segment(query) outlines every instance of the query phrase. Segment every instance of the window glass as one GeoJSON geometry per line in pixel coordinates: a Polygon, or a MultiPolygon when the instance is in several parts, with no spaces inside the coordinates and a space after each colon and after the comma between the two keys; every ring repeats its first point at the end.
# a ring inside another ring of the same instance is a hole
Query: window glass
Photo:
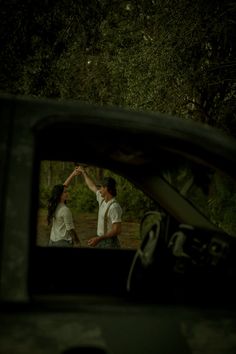
{"type": "Polygon", "coordinates": [[[234,179],[226,174],[220,171],[210,167],[191,162],[186,160],[185,163],[180,164],[174,169],[167,170],[163,172],[163,176],[168,183],[170,183],[173,188],[177,189],[180,194],[194,205],[194,207],[207,217],[213,224],[231,235],[236,235],[236,220],[235,216],[236,212],[236,183],[234,179]]]}
{"type": "MultiPolygon", "coordinates": [[[[140,221],[145,211],[161,209],[158,205],[126,179],[109,170],[91,166],[83,165],[87,173],[98,186],[101,180],[105,177],[112,177],[116,182],[116,186],[117,194],[115,198],[122,210],[122,229],[119,238],[121,248],[136,249],[140,246],[140,221]]],[[[95,194],[88,188],[82,175],[73,177],[67,188],[68,194],[66,205],[70,210],[72,214],[75,229],[80,241],[82,247],[88,247],[88,240],[97,235],[98,209],[98,203],[95,194]]],[[[55,185],[63,184],[78,164],[73,162],[43,160],[45,161],[41,161],[40,170],[39,205],[37,227],[37,246],[48,247],[49,243],[52,224],[48,224],[47,218],[48,212],[48,201],[51,195],[52,190],[55,185]]]]}

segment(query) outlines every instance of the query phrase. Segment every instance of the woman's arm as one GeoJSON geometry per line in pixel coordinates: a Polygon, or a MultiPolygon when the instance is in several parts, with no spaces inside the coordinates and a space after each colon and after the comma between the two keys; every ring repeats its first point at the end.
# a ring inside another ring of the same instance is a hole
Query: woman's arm
{"type": "Polygon", "coordinates": [[[65,181],[63,184],[64,186],[68,187],[68,186],[73,178],[81,173],[80,172],[78,169],[78,168],[77,166],[74,170],[65,181]]]}
{"type": "Polygon", "coordinates": [[[80,239],[79,238],[75,230],[76,229],[71,229],[68,231],[68,235],[72,238],[73,244],[74,245],[78,247],[82,246],[81,245],[80,239]]]}

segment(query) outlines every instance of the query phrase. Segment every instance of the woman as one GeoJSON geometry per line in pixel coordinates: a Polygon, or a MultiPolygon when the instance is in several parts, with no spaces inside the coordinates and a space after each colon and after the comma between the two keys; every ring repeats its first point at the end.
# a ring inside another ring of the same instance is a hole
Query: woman
{"type": "Polygon", "coordinates": [[[62,184],[58,184],[53,187],[51,195],[48,202],[48,213],[47,217],[48,225],[52,224],[51,232],[50,235],[49,246],[60,247],[71,247],[74,245],[80,246],[80,241],[76,233],[72,216],[70,209],[66,206],[66,202],[68,198],[68,194],[66,186],[62,184]]]}

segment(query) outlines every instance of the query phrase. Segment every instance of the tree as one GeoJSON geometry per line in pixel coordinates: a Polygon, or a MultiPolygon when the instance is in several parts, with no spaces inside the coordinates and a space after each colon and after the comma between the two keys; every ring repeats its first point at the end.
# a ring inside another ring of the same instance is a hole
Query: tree
{"type": "Polygon", "coordinates": [[[187,0],[118,1],[98,0],[85,1],[65,0],[51,2],[44,0],[40,7],[33,1],[22,2],[12,1],[2,3],[1,24],[2,49],[0,56],[1,71],[0,76],[0,89],[8,92],[33,96],[53,97],[59,99],[74,99],[100,105],[112,105],[146,111],[156,111],[173,114],[183,118],[198,120],[221,128],[234,135],[236,131],[235,102],[235,15],[236,5],[229,0],[223,2],[219,0],[206,2],[201,0],[194,2],[187,0]]]}

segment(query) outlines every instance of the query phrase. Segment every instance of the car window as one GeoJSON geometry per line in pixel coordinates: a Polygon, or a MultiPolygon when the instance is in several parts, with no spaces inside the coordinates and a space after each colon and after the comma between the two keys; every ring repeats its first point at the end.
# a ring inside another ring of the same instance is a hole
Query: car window
{"type": "Polygon", "coordinates": [[[230,176],[220,171],[208,166],[202,165],[185,160],[185,162],[180,164],[174,169],[168,169],[163,172],[163,176],[182,196],[188,200],[215,225],[231,235],[236,236],[236,220],[235,216],[236,208],[236,181],[230,176]]]}
{"type": "MultiPolygon", "coordinates": [[[[125,178],[115,173],[110,170],[83,164],[86,168],[87,172],[99,188],[100,181],[105,177],[111,177],[115,179],[117,192],[116,200],[119,204],[122,210],[122,230],[119,239],[121,248],[128,249],[137,249],[140,245],[140,221],[143,215],[150,210],[161,210],[160,206],[140,189],[125,178]]],[[[80,246],[84,247],[88,247],[88,240],[97,234],[98,210],[98,202],[95,194],[87,187],[82,175],[78,175],[72,179],[67,189],[68,193],[68,197],[66,204],[72,214],[74,225],[80,241],[80,246]]],[[[79,163],[64,161],[55,161],[43,160],[40,165],[39,194],[37,225],[37,234],[36,245],[42,247],[47,247],[49,243],[52,224],[48,225],[47,217],[48,211],[48,202],[53,186],[63,183],[79,163]]]]}
{"type": "MultiPolygon", "coordinates": [[[[189,205],[193,206],[195,210],[205,217],[209,222],[231,235],[236,235],[236,224],[234,215],[236,210],[236,184],[233,178],[210,167],[184,160],[170,168],[164,168],[159,174],[183,199],[190,203],[187,207],[189,212],[189,205]]],[[[172,211],[172,215],[180,223],[188,223],[182,217],[181,221],[177,212],[181,209],[182,199],[175,199],[174,195],[168,196],[159,180],[154,181],[154,187],[149,181],[149,194],[143,193],[145,183],[139,188],[122,176],[117,174],[110,170],[95,166],[83,165],[98,186],[103,177],[110,176],[117,181],[117,194],[116,199],[122,210],[122,231],[119,237],[121,248],[128,249],[137,249],[141,244],[140,223],[145,213],[152,211],[159,212],[162,216],[172,211]],[[159,187],[165,195],[163,206],[162,201],[163,197],[160,193],[155,196],[154,191],[159,187]],[[168,209],[167,203],[173,204],[168,209]]],[[[88,248],[88,240],[97,234],[98,212],[98,203],[95,194],[89,190],[81,174],[72,179],[68,188],[68,196],[67,205],[72,212],[75,228],[81,241],[80,246],[88,248]]],[[[50,239],[51,225],[47,223],[48,201],[53,186],[64,182],[74,169],[77,163],[65,161],[43,160],[40,165],[39,194],[36,245],[42,247],[47,247],[50,239]]]]}

